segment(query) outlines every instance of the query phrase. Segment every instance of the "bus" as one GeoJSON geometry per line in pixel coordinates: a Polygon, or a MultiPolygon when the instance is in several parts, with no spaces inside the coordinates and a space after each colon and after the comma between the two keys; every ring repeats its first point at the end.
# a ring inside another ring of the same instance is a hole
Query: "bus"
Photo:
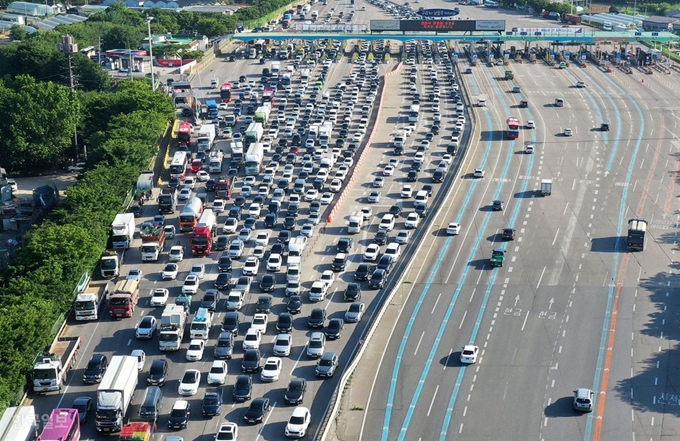
{"type": "Polygon", "coordinates": [[[173,92],[178,93],[186,93],[191,92],[192,88],[190,83],[187,81],[176,81],[172,83],[172,86],[173,92]]]}
{"type": "Polygon", "coordinates": [[[74,409],[58,408],[53,410],[47,423],[37,441],[80,441],[80,431],[78,410],[74,409]]]}
{"type": "Polygon", "coordinates": [[[18,407],[10,407],[5,410],[0,421],[0,441],[34,441],[37,435],[37,424],[35,410],[34,406],[22,406],[18,407]]]}
{"type": "Polygon", "coordinates": [[[174,154],[170,167],[170,171],[171,177],[183,179],[186,175],[189,158],[188,152],[184,151],[179,151],[174,154]]]}
{"type": "Polygon", "coordinates": [[[223,83],[220,88],[220,95],[222,102],[230,102],[232,93],[231,91],[232,89],[232,84],[227,82],[228,83],[223,83]]]}
{"type": "Polygon", "coordinates": [[[275,93],[274,89],[268,88],[263,91],[262,96],[262,103],[271,103],[272,106],[274,103],[274,97],[275,93]]]}
{"type": "Polygon", "coordinates": [[[180,147],[188,147],[190,146],[192,127],[189,122],[180,122],[178,132],[177,138],[178,136],[178,143],[180,147]]]}
{"type": "Polygon", "coordinates": [[[519,137],[519,133],[520,121],[518,118],[514,117],[509,117],[507,120],[507,124],[508,128],[506,134],[507,139],[516,139],[519,137]]]}
{"type": "Polygon", "coordinates": [[[408,117],[408,121],[411,122],[417,122],[419,118],[420,110],[420,106],[416,104],[412,105],[411,105],[409,110],[408,117]]]}

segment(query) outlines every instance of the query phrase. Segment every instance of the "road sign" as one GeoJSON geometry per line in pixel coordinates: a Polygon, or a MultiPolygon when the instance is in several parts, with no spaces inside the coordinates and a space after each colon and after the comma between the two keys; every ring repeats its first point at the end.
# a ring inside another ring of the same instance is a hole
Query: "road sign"
{"type": "Polygon", "coordinates": [[[565,51],[564,53],[564,57],[568,59],[570,58],[570,53],[569,51],[565,51]]]}
{"type": "Polygon", "coordinates": [[[418,11],[418,14],[424,17],[452,17],[457,15],[461,12],[457,9],[432,8],[434,9],[425,9],[418,11]]]}
{"type": "Polygon", "coordinates": [[[370,31],[400,31],[400,20],[370,20],[370,31]]]}
{"type": "MultiPolygon", "coordinates": [[[[396,30],[404,31],[423,32],[427,31],[444,32],[459,32],[482,31],[505,31],[505,20],[401,20],[399,29],[396,30]]],[[[373,27],[373,22],[384,22],[393,20],[371,20],[371,30],[395,30],[393,29],[378,29],[373,27]]]]}

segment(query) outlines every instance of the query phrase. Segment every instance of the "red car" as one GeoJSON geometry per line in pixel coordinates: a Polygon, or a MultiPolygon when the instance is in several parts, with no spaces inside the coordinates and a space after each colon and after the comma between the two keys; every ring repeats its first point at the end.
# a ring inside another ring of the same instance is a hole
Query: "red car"
{"type": "Polygon", "coordinates": [[[292,146],[290,149],[290,153],[292,153],[296,155],[299,155],[300,153],[300,148],[297,146],[292,146]]]}
{"type": "Polygon", "coordinates": [[[191,164],[191,169],[192,173],[196,173],[202,169],[203,168],[203,164],[201,160],[199,159],[194,159],[191,164]]]}

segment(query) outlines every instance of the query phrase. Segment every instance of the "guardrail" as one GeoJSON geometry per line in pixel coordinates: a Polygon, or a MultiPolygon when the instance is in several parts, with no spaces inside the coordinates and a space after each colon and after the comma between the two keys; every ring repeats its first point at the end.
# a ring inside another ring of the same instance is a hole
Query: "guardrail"
{"type": "MultiPolygon", "coordinates": [[[[343,394],[350,379],[362,358],[371,339],[376,331],[392,300],[397,292],[394,288],[402,284],[403,280],[410,271],[415,260],[410,259],[401,273],[399,279],[390,283],[387,289],[383,289],[383,295],[387,294],[386,298],[382,300],[382,305],[369,323],[350,357],[351,361],[348,365],[330,399],[319,428],[314,438],[317,441],[325,441],[332,426],[331,421],[335,419],[340,409],[343,394]]],[[[471,142],[474,138],[473,134],[477,127],[476,114],[469,110],[468,114],[472,129],[468,134],[460,153],[457,157],[456,167],[445,182],[435,198],[433,206],[443,207],[442,202],[446,199],[458,176],[471,142]]],[[[423,240],[416,240],[426,235],[437,216],[439,215],[439,210],[436,215],[428,217],[424,224],[425,228],[416,233],[416,237],[411,246],[417,243],[417,247],[414,251],[415,254],[419,253],[423,244],[423,240]]],[[[464,92],[468,105],[472,108],[472,100],[466,88],[464,92]]],[[[462,75],[457,63],[453,63],[460,79],[462,75]]],[[[399,67],[389,74],[397,73],[401,66],[401,62],[399,67]]],[[[380,108],[382,108],[382,99],[385,95],[381,95],[380,108]]]]}

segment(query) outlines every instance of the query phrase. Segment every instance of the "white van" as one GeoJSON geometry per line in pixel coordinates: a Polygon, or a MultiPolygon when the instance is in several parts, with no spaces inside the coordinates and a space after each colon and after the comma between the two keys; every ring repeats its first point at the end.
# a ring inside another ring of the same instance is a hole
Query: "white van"
{"type": "Polygon", "coordinates": [[[361,212],[353,212],[349,217],[347,223],[346,222],[348,234],[356,234],[360,233],[363,226],[364,220],[361,212]]]}
{"type": "Polygon", "coordinates": [[[387,246],[385,250],[384,255],[388,255],[392,256],[393,260],[396,262],[400,256],[400,244],[399,244],[395,242],[390,242],[387,246]]]}
{"type": "Polygon", "coordinates": [[[426,206],[429,199],[428,194],[428,192],[424,190],[421,190],[416,193],[414,200],[414,207],[421,206],[426,206]]]}
{"type": "Polygon", "coordinates": [[[395,225],[395,219],[394,215],[388,213],[383,216],[379,224],[379,229],[384,229],[388,231],[392,231],[394,229],[395,225]]]}

